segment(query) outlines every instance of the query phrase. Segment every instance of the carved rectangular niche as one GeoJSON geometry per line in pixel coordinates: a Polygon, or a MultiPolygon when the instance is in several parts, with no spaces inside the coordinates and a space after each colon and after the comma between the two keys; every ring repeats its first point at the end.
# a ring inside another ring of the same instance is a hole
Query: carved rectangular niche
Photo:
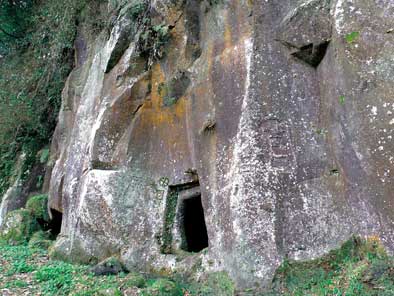
{"type": "Polygon", "coordinates": [[[173,186],[170,186],[167,195],[163,230],[161,242],[161,251],[165,254],[171,254],[181,250],[188,252],[199,252],[208,247],[208,238],[205,220],[204,211],[201,200],[201,194],[200,187],[198,182],[191,183],[173,186]]]}

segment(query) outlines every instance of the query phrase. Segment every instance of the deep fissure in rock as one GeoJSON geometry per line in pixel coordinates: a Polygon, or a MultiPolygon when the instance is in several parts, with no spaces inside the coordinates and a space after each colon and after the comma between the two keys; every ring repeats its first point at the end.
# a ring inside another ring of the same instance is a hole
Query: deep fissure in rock
{"type": "Polygon", "coordinates": [[[181,227],[183,228],[184,237],[183,250],[190,252],[198,252],[208,247],[208,239],[207,230],[205,222],[205,218],[201,200],[201,194],[182,200],[183,204],[181,208],[182,223],[181,227]]]}

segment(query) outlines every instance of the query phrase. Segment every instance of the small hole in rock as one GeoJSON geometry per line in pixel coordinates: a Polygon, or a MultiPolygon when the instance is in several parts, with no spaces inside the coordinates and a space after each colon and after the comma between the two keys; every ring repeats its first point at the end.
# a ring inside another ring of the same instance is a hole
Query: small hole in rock
{"type": "Polygon", "coordinates": [[[184,237],[185,241],[183,245],[184,250],[190,252],[199,252],[208,246],[208,238],[206,226],[205,221],[204,212],[201,201],[201,194],[193,197],[183,200],[183,208],[182,206],[183,214],[183,221],[184,237]]]}

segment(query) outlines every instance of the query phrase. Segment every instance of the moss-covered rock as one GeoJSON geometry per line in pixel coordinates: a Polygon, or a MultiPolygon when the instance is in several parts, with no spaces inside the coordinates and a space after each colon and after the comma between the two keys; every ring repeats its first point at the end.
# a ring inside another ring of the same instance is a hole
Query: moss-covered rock
{"type": "Polygon", "coordinates": [[[6,217],[2,228],[0,231],[0,239],[4,240],[10,244],[13,245],[21,244],[27,242],[35,231],[39,230],[40,228],[37,222],[34,218],[29,210],[24,209],[20,209],[8,213],[6,217]]]}
{"type": "Polygon", "coordinates": [[[35,248],[48,249],[54,241],[50,240],[50,234],[41,230],[36,232],[35,232],[30,239],[28,244],[30,248],[35,248]]]}
{"type": "Polygon", "coordinates": [[[49,217],[47,205],[48,205],[48,196],[45,194],[41,195],[38,195],[30,197],[26,205],[26,209],[29,210],[34,218],[40,220],[47,222],[49,222],[49,217]]]}
{"type": "Polygon", "coordinates": [[[121,291],[117,288],[111,287],[113,288],[110,288],[102,289],[96,292],[95,295],[100,296],[122,296],[122,295],[121,291]]]}
{"type": "Polygon", "coordinates": [[[233,282],[226,272],[216,272],[214,273],[207,274],[205,280],[201,284],[197,290],[196,295],[213,296],[217,295],[226,296],[233,296],[235,293],[235,286],[233,282]]]}
{"type": "Polygon", "coordinates": [[[153,281],[149,287],[142,292],[142,296],[182,296],[183,294],[182,289],[174,282],[167,279],[158,279],[154,281],[153,281]]]}
{"type": "Polygon", "coordinates": [[[127,289],[129,288],[136,287],[141,288],[145,286],[145,279],[142,275],[137,273],[132,272],[128,274],[122,286],[123,289],[127,289]]]}

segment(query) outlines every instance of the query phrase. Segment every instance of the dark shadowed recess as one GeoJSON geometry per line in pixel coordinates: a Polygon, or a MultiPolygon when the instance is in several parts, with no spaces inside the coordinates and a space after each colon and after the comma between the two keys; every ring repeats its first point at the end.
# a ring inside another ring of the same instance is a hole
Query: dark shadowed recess
{"type": "Polygon", "coordinates": [[[198,252],[208,247],[208,238],[206,226],[205,221],[204,212],[201,201],[201,194],[193,197],[183,200],[182,215],[183,218],[182,225],[184,229],[185,241],[184,248],[185,246],[185,251],[192,252],[198,252]]]}
{"type": "Polygon", "coordinates": [[[58,234],[60,234],[62,222],[62,213],[56,210],[52,209],[51,210],[52,218],[49,223],[48,227],[52,236],[56,238],[58,234]]]}
{"type": "Polygon", "coordinates": [[[315,68],[317,68],[323,59],[326,53],[329,43],[329,41],[326,41],[316,45],[314,44],[309,44],[300,48],[299,50],[291,54],[293,56],[303,61],[311,66],[315,68]]]}

